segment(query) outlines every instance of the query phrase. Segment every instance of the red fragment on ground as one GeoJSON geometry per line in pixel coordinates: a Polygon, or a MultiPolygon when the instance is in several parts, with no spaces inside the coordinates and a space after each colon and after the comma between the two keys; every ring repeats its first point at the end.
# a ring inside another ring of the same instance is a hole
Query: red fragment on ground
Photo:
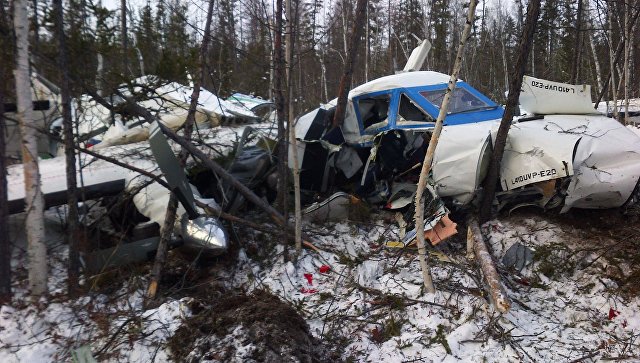
{"type": "Polygon", "coordinates": [[[303,288],[300,289],[301,292],[307,294],[311,294],[316,293],[319,291],[316,289],[308,289],[303,287],[303,288]]]}
{"type": "Polygon", "coordinates": [[[611,320],[612,320],[620,314],[620,312],[611,308],[610,309],[608,315],[608,319],[611,320]]]}
{"type": "Polygon", "coordinates": [[[309,273],[305,273],[304,276],[307,280],[309,285],[313,285],[313,275],[309,273]]]}
{"type": "Polygon", "coordinates": [[[328,273],[330,271],[330,267],[327,265],[322,265],[321,267],[320,265],[319,272],[322,273],[328,273]]]}

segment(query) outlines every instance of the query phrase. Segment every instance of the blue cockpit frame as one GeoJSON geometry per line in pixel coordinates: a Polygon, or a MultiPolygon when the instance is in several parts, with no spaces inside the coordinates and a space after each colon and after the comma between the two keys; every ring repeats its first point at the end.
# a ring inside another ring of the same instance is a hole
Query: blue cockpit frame
{"type": "MultiPolygon", "coordinates": [[[[440,105],[437,108],[419,93],[423,91],[446,90],[448,84],[444,84],[431,85],[403,88],[404,87],[372,92],[353,97],[353,104],[361,135],[375,135],[389,130],[398,129],[429,129],[435,127],[435,122],[425,122],[420,124],[400,125],[397,124],[400,100],[402,94],[406,95],[431,117],[435,120],[437,119],[440,105]],[[381,95],[390,95],[390,101],[387,121],[386,125],[376,128],[365,129],[359,107],[359,100],[379,96],[381,95]]],[[[485,103],[490,107],[489,109],[452,114],[447,115],[444,121],[444,125],[457,125],[501,119],[505,109],[463,81],[458,81],[455,87],[464,89],[485,103]]]]}

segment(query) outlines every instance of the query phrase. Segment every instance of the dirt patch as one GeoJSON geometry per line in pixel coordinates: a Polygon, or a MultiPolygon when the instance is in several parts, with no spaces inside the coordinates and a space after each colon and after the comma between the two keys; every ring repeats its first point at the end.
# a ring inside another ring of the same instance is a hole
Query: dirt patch
{"type": "Polygon", "coordinates": [[[254,362],[323,362],[336,361],[329,358],[328,350],[310,334],[308,324],[290,305],[268,292],[259,290],[249,295],[237,291],[227,292],[212,304],[206,304],[201,301],[194,302],[192,308],[194,315],[179,328],[169,342],[170,347],[175,361],[190,362],[198,362],[204,360],[226,362],[231,361],[254,362]]]}

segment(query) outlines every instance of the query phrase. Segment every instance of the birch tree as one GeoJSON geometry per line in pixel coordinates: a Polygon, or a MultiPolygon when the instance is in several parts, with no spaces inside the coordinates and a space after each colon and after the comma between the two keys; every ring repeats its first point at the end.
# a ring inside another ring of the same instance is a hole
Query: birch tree
{"type": "Polygon", "coordinates": [[[427,292],[431,293],[435,292],[431,275],[429,269],[426,253],[424,231],[424,193],[435,151],[443,126],[444,120],[447,114],[449,100],[456,86],[458,74],[462,64],[462,59],[465,43],[469,36],[474,19],[477,0],[470,0],[467,18],[458,47],[457,53],[447,88],[439,112],[436,122],[435,128],[432,134],[422,166],[416,193],[415,206],[415,223],[418,252],[425,288],[427,292]]]}
{"type": "Polygon", "coordinates": [[[37,297],[47,293],[47,254],[45,240],[44,220],[43,216],[44,210],[44,201],[41,189],[40,174],[38,164],[38,150],[37,139],[38,133],[33,122],[32,102],[30,81],[29,62],[29,46],[28,42],[29,24],[27,13],[28,4],[26,0],[15,0],[14,5],[14,27],[16,39],[16,67],[14,73],[16,85],[17,113],[22,140],[22,159],[24,167],[26,216],[26,223],[25,227],[28,245],[29,273],[29,288],[32,296],[37,297]]]}
{"type": "Polygon", "coordinates": [[[295,17],[293,11],[292,0],[286,0],[286,60],[287,66],[286,70],[287,86],[287,97],[288,119],[289,137],[291,148],[294,189],[294,206],[295,228],[295,243],[296,253],[300,255],[302,243],[301,220],[300,179],[300,172],[298,163],[297,142],[295,132],[294,116],[293,75],[294,27],[295,17]]]}

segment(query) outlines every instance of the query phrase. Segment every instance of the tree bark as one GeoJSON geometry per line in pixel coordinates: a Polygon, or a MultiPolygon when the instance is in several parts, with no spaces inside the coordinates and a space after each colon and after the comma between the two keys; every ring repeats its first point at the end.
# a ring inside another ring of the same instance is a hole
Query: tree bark
{"type": "Polygon", "coordinates": [[[284,61],[282,51],[282,39],[283,7],[282,0],[277,0],[276,5],[274,39],[274,100],[276,108],[278,131],[278,170],[279,180],[276,201],[276,205],[283,209],[283,214],[286,214],[287,204],[287,151],[285,121],[286,116],[285,99],[283,92],[283,80],[285,76],[284,65],[284,61]]]}
{"type": "MultiPolygon", "coordinates": [[[[0,305],[11,302],[11,247],[9,238],[8,217],[8,198],[7,193],[5,139],[4,130],[5,132],[4,105],[4,88],[0,86],[0,305]]],[[[0,67],[0,79],[5,79],[5,66],[3,63],[0,67]]],[[[1,22],[5,19],[0,19],[1,22]]]]}
{"type": "Polygon", "coordinates": [[[295,243],[296,253],[300,255],[302,244],[302,223],[300,192],[300,172],[298,162],[297,141],[296,139],[295,126],[293,87],[293,69],[294,31],[298,30],[294,27],[295,18],[292,7],[291,0],[286,0],[286,24],[287,22],[286,41],[287,83],[287,95],[289,136],[293,166],[292,164],[294,188],[294,211],[295,233],[295,243]]]}
{"type": "MultiPolygon", "coordinates": [[[[622,50],[624,49],[624,40],[620,40],[615,56],[614,57],[612,45],[613,37],[613,30],[611,27],[609,30],[609,52],[610,70],[609,79],[611,80],[610,87],[612,95],[613,105],[613,115],[615,119],[619,121],[619,113],[618,102],[617,98],[618,94],[616,84],[615,72],[617,63],[622,50]]],[[[612,23],[613,19],[611,4],[609,4],[608,14],[609,22],[612,23]]],[[[597,102],[596,105],[597,108],[597,102]]]]}
{"type": "Polygon", "coordinates": [[[346,112],[347,98],[352,79],[353,69],[357,56],[357,52],[363,32],[363,24],[365,16],[365,12],[368,1],[366,0],[358,0],[356,7],[355,18],[351,32],[351,37],[347,54],[347,58],[345,62],[345,69],[340,81],[336,110],[333,118],[332,127],[337,127],[342,125],[346,112]]]}
{"type": "Polygon", "coordinates": [[[470,218],[467,222],[468,227],[467,238],[467,243],[472,249],[488,288],[492,303],[498,312],[505,313],[510,309],[510,303],[507,295],[502,287],[499,276],[496,270],[491,256],[484,241],[478,222],[474,218],[470,218]]]}
{"type": "MultiPolygon", "coordinates": [[[[611,41],[612,43],[612,37],[610,33],[609,37],[610,62],[611,72],[607,75],[607,79],[606,79],[595,103],[594,109],[597,109],[603,97],[607,90],[610,81],[613,81],[610,83],[615,84],[615,79],[612,80],[615,64],[617,64],[624,48],[624,41],[622,40],[619,42],[614,55],[612,57],[611,53],[613,52],[611,41]]],[[[631,20],[631,31],[635,30],[635,27],[637,20],[640,15],[640,7],[634,13],[631,20]]],[[[608,10],[611,11],[611,9],[608,10]]]]}
{"type": "Polygon", "coordinates": [[[631,41],[631,28],[630,17],[631,7],[630,0],[625,3],[624,18],[624,33],[625,31],[624,40],[625,45],[624,64],[624,86],[625,108],[624,124],[627,125],[629,124],[629,92],[631,75],[630,74],[630,54],[632,46],[631,41]]]}
{"type": "Polygon", "coordinates": [[[582,18],[583,0],[578,0],[576,22],[575,47],[573,56],[573,60],[572,64],[570,82],[572,84],[576,84],[578,79],[579,66],[580,60],[579,56],[582,46],[582,38],[581,34],[582,30],[582,18]]]}
{"type": "Polygon", "coordinates": [[[493,201],[498,181],[501,161],[503,156],[508,133],[513,117],[514,111],[518,103],[523,78],[532,44],[536,25],[540,10],[540,0],[530,0],[528,6],[527,15],[522,34],[520,38],[519,52],[511,78],[509,92],[505,109],[495,140],[493,152],[489,167],[488,173],[484,182],[484,193],[481,203],[479,221],[483,223],[489,220],[491,216],[493,201]]]}
{"type": "Polygon", "coordinates": [[[74,296],[78,292],[79,284],[79,271],[80,267],[79,252],[80,241],[82,238],[79,227],[76,170],[76,160],[75,156],[73,126],[70,101],[68,57],[68,51],[66,45],[64,30],[62,0],[54,0],[54,7],[56,23],[56,34],[58,42],[58,67],[62,77],[60,87],[62,106],[65,158],[66,165],[67,199],[68,210],[67,217],[67,233],[65,237],[69,246],[68,279],[67,283],[69,295],[74,296]]]}
{"type": "Polygon", "coordinates": [[[121,0],[121,16],[122,50],[123,54],[122,58],[123,70],[123,76],[125,80],[129,77],[128,49],[128,43],[126,7],[126,0],[121,0]]]}
{"type": "Polygon", "coordinates": [[[435,128],[432,134],[423,163],[417,187],[415,203],[416,207],[415,212],[415,225],[419,259],[426,291],[433,294],[435,291],[427,260],[425,244],[424,227],[424,200],[423,195],[425,190],[435,151],[443,126],[444,119],[446,118],[449,102],[456,85],[462,62],[462,58],[465,44],[469,36],[472,25],[474,21],[477,0],[470,0],[466,22],[460,39],[454,64],[448,84],[439,112],[435,128]]]}
{"type": "Polygon", "coordinates": [[[33,119],[29,63],[29,48],[28,39],[29,25],[27,13],[27,0],[15,0],[14,5],[14,25],[16,40],[16,68],[14,72],[16,86],[17,112],[22,138],[22,157],[25,179],[26,231],[28,246],[29,270],[29,289],[33,297],[39,297],[47,292],[47,256],[43,216],[44,210],[44,201],[41,189],[38,161],[37,129],[32,125],[33,119]]]}
{"type": "MultiPolygon", "coordinates": [[[[589,43],[593,58],[596,72],[597,88],[597,93],[600,93],[603,88],[602,74],[601,69],[601,65],[598,57],[594,39],[594,34],[595,30],[592,30],[589,34],[589,43]]],[[[594,27],[590,18],[587,23],[591,24],[591,28],[595,28],[594,27]]],[[[586,11],[589,15],[589,8],[587,7],[586,11]]]]}

